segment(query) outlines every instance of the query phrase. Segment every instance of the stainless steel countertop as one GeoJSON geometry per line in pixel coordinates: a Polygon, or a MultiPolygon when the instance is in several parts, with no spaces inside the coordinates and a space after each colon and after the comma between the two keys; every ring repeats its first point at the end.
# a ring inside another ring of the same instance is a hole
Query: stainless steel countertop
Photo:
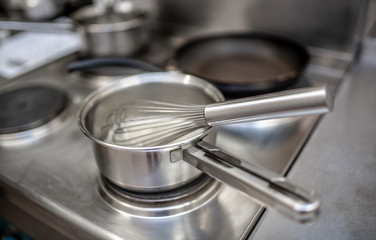
{"type": "MultiPolygon", "coordinates": [[[[43,138],[35,144],[0,148],[0,213],[26,231],[41,239],[49,239],[52,233],[55,239],[153,239],[241,239],[246,238],[261,212],[262,208],[248,197],[223,184],[217,194],[200,208],[191,212],[190,216],[180,215],[151,222],[148,218],[135,217],[108,206],[98,193],[98,180],[99,174],[89,142],[78,129],[74,112],[91,89],[74,82],[67,74],[61,74],[61,68],[65,65],[51,64],[42,69],[35,71],[16,80],[4,82],[2,88],[38,83],[52,85],[67,90],[72,100],[71,107],[72,112],[62,126],[52,134],[43,138]]],[[[317,117],[313,116],[286,122],[286,125],[276,129],[271,125],[272,132],[265,129],[258,134],[259,126],[255,128],[256,135],[250,127],[247,135],[242,128],[226,128],[219,132],[219,138],[227,139],[220,146],[241,158],[250,159],[255,163],[279,173],[284,174],[309,136],[317,117]]],[[[335,89],[348,65],[348,59],[332,61],[323,55],[313,59],[302,80],[310,85],[321,85],[325,82],[335,89]]],[[[310,181],[300,181],[300,186],[311,187],[310,181]]]]}
{"type": "Polygon", "coordinates": [[[366,46],[365,55],[349,77],[345,78],[337,95],[333,112],[325,116],[298,158],[289,175],[290,180],[303,183],[308,187],[316,190],[321,197],[322,203],[321,216],[313,223],[303,226],[287,221],[273,212],[267,211],[249,239],[339,239],[343,240],[350,239],[375,239],[376,233],[375,223],[376,219],[376,124],[376,71],[375,50],[376,45],[373,41],[373,47],[366,46]]]}

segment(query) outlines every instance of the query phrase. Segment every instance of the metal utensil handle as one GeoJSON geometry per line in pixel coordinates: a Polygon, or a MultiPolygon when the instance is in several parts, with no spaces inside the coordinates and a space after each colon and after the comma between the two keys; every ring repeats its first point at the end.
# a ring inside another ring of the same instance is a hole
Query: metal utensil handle
{"type": "Polygon", "coordinates": [[[165,71],[165,70],[159,67],[146,62],[135,59],[127,58],[99,58],[97,59],[91,59],[74,62],[68,65],[67,70],[69,72],[86,70],[101,67],[105,67],[109,66],[111,67],[115,66],[122,67],[130,67],[142,70],[153,72],[161,72],[165,71]]]}
{"type": "Polygon", "coordinates": [[[304,223],[314,219],[318,214],[320,202],[315,196],[313,192],[304,189],[290,182],[286,179],[268,170],[238,159],[233,157],[210,144],[201,141],[196,145],[199,147],[189,147],[183,151],[183,160],[209,175],[231,186],[248,194],[256,201],[273,209],[298,222],[304,223]]]}
{"type": "Polygon", "coordinates": [[[10,21],[0,20],[0,29],[11,30],[23,31],[42,32],[60,33],[61,32],[71,32],[75,30],[75,28],[74,24],[67,22],[30,22],[14,21],[10,21]]]}
{"type": "Polygon", "coordinates": [[[218,103],[210,104],[205,107],[205,118],[208,125],[213,126],[236,123],[285,117],[299,116],[313,114],[320,114],[328,112],[332,108],[333,100],[332,96],[326,87],[312,87],[292,90],[252,97],[244,98],[218,103]]]}

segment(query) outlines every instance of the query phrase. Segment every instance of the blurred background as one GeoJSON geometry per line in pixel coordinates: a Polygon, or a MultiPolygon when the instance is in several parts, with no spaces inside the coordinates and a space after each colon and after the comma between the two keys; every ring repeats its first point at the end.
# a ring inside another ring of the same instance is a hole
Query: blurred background
{"type": "MultiPolygon", "coordinates": [[[[284,89],[326,85],[334,92],[352,71],[361,58],[371,59],[372,64],[367,63],[367,71],[373,67],[376,54],[376,0],[147,0],[0,0],[0,93],[32,84],[39,84],[56,87],[68,95],[62,100],[68,110],[72,105],[75,111],[89,93],[123,77],[147,71],[181,70],[186,73],[195,74],[175,66],[179,50],[192,40],[213,36],[256,33],[269,34],[277,37],[272,40],[291,40],[303,53],[303,61],[285,84],[267,90],[258,88],[245,91],[247,96],[284,89]]],[[[0,213],[5,218],[0,218],[0,238],[5,240],[18,239],[31,239],[17,227],[45,240],[55,232],[73,238],[79,234],[96,237],[97,231],[87,225],[65,220],[65,216],[74,218],[84,216],[86,221],[103,230],[103,236],[111,236],[113,228],[122,229],[128,218],[105,210],[101,219],[118,219],[110,224],[103,223],[89,213],[107,207],[98,194],[96,184],[92,176],[92,170],[83,165],[77,167],[75,163],[93,160],[92,153],[76,127],[76,113],[72,111],[67,118],[71,121],[66,135],[47,129],[41,136],[30,138],[30,132],[20,131],[21,135],[11,139],[20,132],[0,134],[0,201],[0,213]],[[77,205],[81,197],[74,198],[69,196],[80,196],[84,191],[91,205],[89,210],[77,205]],[[59,155],[54,164],[49,161],[61,149],[72,154],[68,160],[59,155]],[[57,194],[46,187],[43,177],[52,175],[51,185],[57,194]],[[39,159],[29,175],[23,172],[34,159],[39,159]],[[58,228],[50,223],[50,212],[54,213],[54,220],[63,222],[58,228]],[[18,216],[6,207],[15,199],[18,216]],[[71,182],[73,187],[67,190],[64,181],[71,182]],[[30,211],[31,218],[24,218],[22,213],[30,211]],[[43,203],[45,199],[54,204],[45,207],[43,203]],[[17,145],[20,140],[32,145],[17,145]],[[66,172],[59,171],[63,162],[66,172]],[[27,191],[41,193],[36,197],[27,191]],[[24,175],[30,176],[31,181],[24,180],[24,175]],[[41,150],[29,154],[32,148],[41,150]],[[91,188],[80,188],[81,184],[85,187],[95,185],[91,188]],[[77,228],[77,232],[71,232],[70,228],[77,228]],[[76,148],[82,144],[84,150],[76,148]],[[18,206],[17,198],[22,199],[18,206]],[[57,149],[51,150],[49,144],[57,149]]],[[[257,126],[225,129],[218,137],[224,139],[221,147],[232,149],[241,157],[252,156],[253,162],[285,176],[318,122],[318,118],[293,121],[293,128],[280,124],[270,132],[257,126]]],[[[252,217],[242,223],[245,227],[238,231],[243,238],[247,238],[263,212],[259,205],[252,217]]],[[[293,229],[305,236],[311,233],[328,237],[322,229],[331,231],[326,216],[331,216],[328,211],[324,220],[305,232],[299,228],[293,229]]],[[[337,204],[331,197],[332,189],[325,189],[319,180],[333,176],[318,177],[316,186],[308,180],[302,182],[322,191],[328,208],[337,204]]],[[[281,61],[292,62],[295,68],[300,58],[283,55],[281,50],[273,51],[267,49],[261,52],[276,57],[281,61]]],[[[354,219],[368,230],[363,237],[374,236],[362,212],[358,211],[355,217],[349,212],[346,219],[354,219]]],[[[245,85],[229,80],[230,88],[235,90],[229,98],[243,96],[245,85]]],[[[202,47],[195,51],[203,56],[213,54],[202,47]]],[[[334,126],[345,121],[341,120],[330,122],[334,126]]],[[[186,61],[190,62],[197,54],[188,56],[186,61]]],[[[365,205],[360,204],[358,209],[367,211],[365,205]]],[[[343,226],[343,221],[336,218],[338,226],[343,226]]],[[[125,233],[119,231],[119,237],[130,236],[125,233]]],[[[330,147],[337,145],[326,138],[330,147]]],[[[321,171],[316,171],[312,176],[320,176],[321,171]]],[[[310,166],[302,168],[309,173],[310,166]]],[[[223,229],[224,234],[234,233],[223,229]]],[[[355,225],[355,232],[362,228],[355,225]]],[[[364,178],[372,179],[371,173],[364,178]]],[[[236,53],[243,52],[240,46],[236,53]]],[[[337,209],[334,213],[343,212],[337,209]]],[[[232,44],[230,50],[236,48],[232,44]]],[[[342,236],[340,231],[336,236],[342,236]]]]}

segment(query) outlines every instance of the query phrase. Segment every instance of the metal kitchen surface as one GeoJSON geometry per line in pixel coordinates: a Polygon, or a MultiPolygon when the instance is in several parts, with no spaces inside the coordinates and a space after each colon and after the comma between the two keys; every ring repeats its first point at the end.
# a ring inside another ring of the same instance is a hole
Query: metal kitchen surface
{"type": "MultiPolygon", "coordinates": [[[[90,143],[80,131],[77,125],[76,112],[82,101],[93,89],[77,81],[77,76],[65,73],[65,65],[73,58],[68,58],[50,65],[3,85],[1,92],[31,86],[46,86],[63,91],[70,100],[65,109],[56,114],[56,118],[43,125],[17,133],[0,134],[0,214],[33,236],[42,239],[54,236],[55,239],[244,239],[248,237],[253,227],[263,212],[263,208],[249,197],[238,191],[216,181],[205,179],[198,185],[185,190],[186,195],[162,204],[143,204],[122,196],[116,189],[99,175],[90,143]]],[[[286,173],[311,133],[318,120],[317,116],[265,121],[221,127],[218,132],[218,146],[240,158],[249,161],[283,175],[286,173]]],[[[341,58],[331,53],[310,49],[314,56],[308,68],[294,88],[306,86],[328,84],[333,90],[337,87],[349,64],[349,57],[341,58]]]]}
{"type": "Polygon", "coordinates": [[[308,182],[311,187],[320,193],[323,202],[319,219],[311,224],[301,227],[278,216],[267,210],[249,239],[343,239],[375,239],[375,227],[376,211],[374,197],[376,193],[376,186],[375,169],[376,163],[375,152],[376,138],[375,112],[376,98],[375,94],[376,88],[375,78],[376,70],[376,44],[375,39],[365,39],[364,50],[361,60],[353,70],[351,75],[343,81],[337,95],[336,107],[333,112],[323,119],[312,136],[306,148],[304,148],[293,168],[289,173],[289,178],[298,181],[308,182]]]}

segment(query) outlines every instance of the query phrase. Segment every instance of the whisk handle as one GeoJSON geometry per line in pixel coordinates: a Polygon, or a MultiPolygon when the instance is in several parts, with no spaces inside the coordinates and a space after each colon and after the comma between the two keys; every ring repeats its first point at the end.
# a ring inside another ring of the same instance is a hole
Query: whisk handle
{"type": "Polygon", "coordinates": [[[311,87],[309,88],[304,88],[291,90],[275,93],[252,97],[237,99],[219,103],[210,104],[205,107],[205,118],[208,125],[213,126],[252,121],[296,116],[300,116],[314,114],[322,114],[330,111],[333,104],[333,97],[326,87],[311,87]]]}

